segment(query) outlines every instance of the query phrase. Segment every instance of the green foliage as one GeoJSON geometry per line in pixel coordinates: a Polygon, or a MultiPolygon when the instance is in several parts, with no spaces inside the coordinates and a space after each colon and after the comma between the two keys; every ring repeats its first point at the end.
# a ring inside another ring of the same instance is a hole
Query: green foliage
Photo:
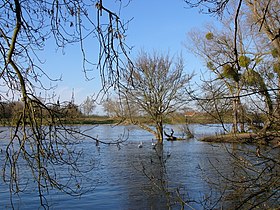
{"type": "Polygon", "coordinates": [[[208,62],[207,63],[207,68],[211,70],[215,70],[213,69],[215,68],[213,63],[210,61],[208,62]]]}
{"type": "Polygon", "coordinates": [[[267,73],[267,75],[268,79],[272,80],[273,79],[275,75],[271,72],[267,73]]]}
{"type": "Polygon", "coordinates": [[[233,70],[232,66],[228,64],[227,64],[223,66],[223,75],[226,77],[228,77],[232,74],[233,70]]]}
{"type": "Polygon", "coordinates": [[[279,55],[279,53],[277,49],[275,48],[274,47],[271,51],[271,55],[275,58],[279,55]]]}
{"type": "Polygon", "coordinates": [[[222,76],[229,79],[233,79],[236,83],[237,82],[239,81],[239,76],[238,72],[234,67],[229,64],[225,64],[223,67],[223,69],[222,76]]]}
{"type": "Polygon", "coordinates": [[[260,58],[256,58],[255,61],[256,64],[258,64],[264,59],[260,58]]]}
{"type": "Polygon", "coordinates": [[[242,67],[248,67],[251,62],[251,59],[248,57],[244,55],[243,55],[239,57],[239,65],[242,67]]]}
{"type": "Polygon", "coordinates": [[[260,89],[258,90],[265,91],[267,89],[265,84],[264,80],[260,74],[252,69],[248,69],[250,70],[247,70],[244,74],[245,81],[247,85],[252,86],[258,87],[260,89]]]}
{"type": "Polygon", "coordinates": [[[205,38],[208,40],[212,40],[214,37],[213,33],[209,32],[205,35],[205,38]]]}
{"type": "Polygon", "coordinates": [[[254,70],[250,69],[246,71],[243,76],[244,76],[246,84],[250,86],[256,86],[257,80],[259,76],[254,70]]]}
{"type": "Polygon", "coordinates": [[[280,63],[278,62],[273,64],[273,69],[276,74],[277,72],[277,75],[280,75],[280,63]]]}

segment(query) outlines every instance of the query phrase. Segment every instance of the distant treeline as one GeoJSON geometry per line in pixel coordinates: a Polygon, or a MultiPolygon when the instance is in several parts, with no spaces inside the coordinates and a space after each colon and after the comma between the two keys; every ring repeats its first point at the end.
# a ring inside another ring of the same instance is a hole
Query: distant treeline
{"type": "MultiPolygon", "coordinates": [[[[34,117],[39,118],[47,118],[51,116],[54,116],[58,118],[75,118],[82,117],[83,115],[78,106],[70,102],[68,102],[64,104],[54,103],[46,104],[45,107],[35,106],[33,110],[34,112],[34,117]]],[[[23,102],[19,101],[15,101],[11,102],[0,102],[0,113],[1,123],[4,124],[12,124],[18,120],[21,116],[23,112],[25,106],[23,102]]]]}

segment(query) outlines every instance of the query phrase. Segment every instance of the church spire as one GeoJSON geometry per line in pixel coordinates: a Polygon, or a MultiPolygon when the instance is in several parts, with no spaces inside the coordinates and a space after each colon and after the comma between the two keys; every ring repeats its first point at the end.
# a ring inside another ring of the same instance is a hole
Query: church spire
{"type": "Polygon", "coordinates": [[[74,89],[73,87],[72,92],[71,103],[74,104],[75,104],[74,93],[74,89]]]}

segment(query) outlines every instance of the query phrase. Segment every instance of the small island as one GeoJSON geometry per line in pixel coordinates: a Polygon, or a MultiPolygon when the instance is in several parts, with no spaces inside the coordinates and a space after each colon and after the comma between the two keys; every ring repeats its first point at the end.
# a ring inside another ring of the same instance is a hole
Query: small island
{"type": "Polygon", "coordinates": [[[232,133],[215,135],[207,136],[200,138],[199,140],[204,142],[221,143],[243,143],[260,144],[265,145],[280,146],[280,138],[275,135],[272,134],[272,133],[264,135],[259,134],[255,133],[247,132],[249,133],[232,133]]]}

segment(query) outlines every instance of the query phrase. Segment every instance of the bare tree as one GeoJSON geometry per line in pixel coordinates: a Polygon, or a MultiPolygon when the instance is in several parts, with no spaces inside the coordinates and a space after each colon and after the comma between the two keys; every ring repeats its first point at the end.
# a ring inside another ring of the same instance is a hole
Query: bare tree
{"type": "Polygon", "coordinates": [[[228,2],[232,1],[230,0],[183,0],[191,7],[199,7],[202,12],[205,13],[212,13],[220,15],[224,14],[223,13],[223,12],[227,6],[228,2]]]}
{"type": "Polygon", "coordinates": [[[103,109],[107,114],[110,117],[120,117],[122,116],[121,112],[122,113],[120,106],[120,102],[117,101],[110,98],[106,99],[106,100],[102,102],[103,109]]]}
{"type": "Polygon", "coordinates": [[[202,112],[206,113],[216,122],[221,124],[225,132],[229,132],[228,128],[226,128],[225,124],[229,122],[230,116],[232,113],[232,100],[226,96],[230,94],[228,89],[221,80],[213,79],[209,78],[211,79],[203,80],[203,81],[202,85],[198,88],[203,95],[199,98],[194,98],[198,107],[202,110],[202,112]]]}
{"type": "Polygon", "coordinates": [[[163,144],[163,123],[164,117],[176,110],[187,103],[187,95],[185,91],[186,85],[190,82],[191,76],[184,73],[184,67],[182,58],[180,57],[174,62],[167,54],[166,56],[155,53],[152,55],[142,52],[139,56],[134,65],[136,67],[129,66],[127,71],[132,72],[131,76],[125,76],[121,90],[122,94],[126,97],[128,104],[132,104],[148,115],[155,126],[156,131],[152,130],[149,126],[136,122],[139,126],[151,132],[156,136],[158,143],[163,144]]]}
{"type": "Polygon", "coordinates": [[[87,116],[89,116],[94,110],[96,108],[95,101],[92,97],[87,96],[86,100],[82,103],[82,105],[83,113],[87,116]]]}
{"type": "MultiPolygon", "coordinates": [[[[215,183],[211,183],[221,191],[221,195],[217,199],[219,204],[230,200],[234,200],[233,209],[277,208],[279,197],[279,143],[278,126],[274,103],[275,96],[279,90],[279,86],[275,81],[274,76],[278,77],[277,67],[273,69],[273,61],[272,54],[277,63],[278,52],[277,47],[279,23],[279,1],[260,1],[256,0],[248,1],[205,1],[198,1],[196,6],[205,4],[226,3],[230,2],[239,3],[239,12],[234,13],[233,21],[230,21],[230,28],[234,28],[232,35],[228,37],[228,33],[222,34],[226,37],[230,38],[233,47],[231,52],[226,50],[222,55],[218,53],[213,46],[209,47],[207,42],[202,43],[199,50],[203,54],[208,54],[211,50],[215,52],[217,56],[213,60],[213,55],[206,57],[212,62],[206,62],[209,69],[213,71],[220,69],[217,79],[229,79],[234,80],[236,76],[240,76],[240,82],[242,82],[240,98],[247,103],[247,108],[256,115],[258,120],[264,116],[259,113],[265,114],[268,121],[264,127],[264,131],[270,126],[270,130],[267,136],[257,136],[258,143],[263,143],[267,146],[257,145],[249,145],[248,147],[244,145],[234,145],[231,152],[226,148],[231,156],[228,164],[234,165],[237,170],[229,174],[223,169],[218,169],[219,162],[211,161],[209,162],[216,171],[218,176],[225,182],[221,185],[220,179],[215,183]],[[229,56],[232,60],[229,64],[234,64],[236,68],[224,68],[224,63],[218,63],[220,56],[229,56]],[[265,31],[270,40],[265,40],[261,31],[265,31]],[[245,13],[247,17],[240,21],[245,13]],[[259,30],[251,30],[257,27],[259,30]],[[245,31],[250,28],[249,33],[245,31]],[[245,3],[241,7],[241,3],[245,3]]],[[[202,97],[202,102],[209,103],[208,99],[212,99],[213,103],[222,99],[237,98],[233,96],[226,97],[219,95],[213,95],[210,97],[202,97]]],[[[218,33],[211,31],[212,33],[205,32],[206,39],[213,40],[218,33]]],[[[220,42],[220,49],[227,49],[225,43],[223,38],[220,42]]],[[[203,40],[203,36],[194,40],[200,41],[203,40]]],[[[254,142],[256,138],[251,138],[250,141],[254,142]]],[[[207,82],[206,85],[210,86],[207,82]]]]}
{"type": "Polygon", "coordinates": [[[230,32],[225,31],[220,33],[220,34],[212,29],[211,32],[205,33],[207,35],[203,35],[198,33],[191,33],[191,39],[195,49],[194,51],[205,59],[208,68],[216,75],[217,79],[221,80],[228,89],[228,94],[233,97],[232,101],[233,115],[233,132],[237,132],[240,119],[238,115],[238,111],[241,107],[241,104],[239,96],[242,89],[240,73],[242,73],[238,69],[235,61],[234,50],[234,43],[230,36],[226,35],[230,32]]]}
{"type": "MultiPolygon", "coordinates": [[[[236,34],[236,29],[231,27],[233,22],[237,19],[235,15],[224,18],[222,22],[223,29],[218,31],[213,27],[209,27],[203,32],[192,32],[190,35],[193,45],[192,50],[203,58],[209,70],[215,74],[218,80],[221,80],[228,89],[228,96],[232,98],[233,120],[233,132],[244,131],[244,125],[245,115],[242,103],[241,95],[248,94],[260,95],[264,98],[264,102],[267,108],[263,111],[266,113],[268,119],[265,127],[268,128],[270,124],[270,120],[273,113],[273,105],[272,96],[269,92],[269,82],[264,79],[269,79],[263,74],[264,70],[264,63],[268,64],[268,61],[271,60],[270,49],[263,47],[257,34],[249,28],[246,22],[247,18],[244,13],[240,12],[237,23],[238,23],[238,29],[236,34]],[[240,125],[240,130],[237,126],[240,125]]],[[[267,68],[266,72],[271,71],[271,68],[267,68]]]]}
{"type": "Polygon", "coordinates": [[[109,97],[109,95],[107,99],[103,101],[103,108],[109,117],[118,118],[120,121],[125,120],[126,120],[127,116],[138,117],[139,117],[140,113],[138,109],[134,106],[131,104],[127,104],[124,98],[116,97],[109,97]]]}
{"type": "Polygon", "coordinates": [[[277,87],[278,87],[277,100],[277,114],[280,115],[280,73],[279,69],[280,57],[280,29],[279,31],[280,25],[279,15],[280,9],[280,5],[279,1],[272,1],[270,0],[265,2],[258,0],[251,1],[253,0],[246,0],[246,4],[248,7],[249,14],[248,15],[248,20],[251,24],[253,29],[255,29],[260,34],[264,34],[268,40],[263,41],[267,46],[261,45],[264,47],[270,46],[271,53],[274,58],[274,64],[269,64],[274,66],[274,73],[276,73],[276,77],[278,78],[278,82],[277,87]]]}
{"type": "Polygon", "coordinates": [[[68,44],[79,43],[83,57],[83,64],[85,75],[89,76],[89,70],[97,66],[102,76],[103,87],[107,88],[114,85],[118,82],[123,58],[125,58],[125,64],[130,59],[126,56],[129,49],[123,42],[126,30],[125,25],[120,20],[119,15],[107,9],[103,1],[60,0],[46,1],[30,1],[10,0],[0,2],[0,84],[6,93],[0,92],[0,98],[7,101],[19,97],[22,105],[14,117],[15,123],[11,130],[10,140],[5,149],[6,158],[4,163],[3,174],[4,180],[9,183],[11,195],[21,192],[24,188],[20,180],[22,160],[31,173],[33,178],[37,184],[41,205],[45,206],[44,194],[50,188],[55,188],[70,194],[80,194],[87,190],[71,184],[71,180],[78,180],[84,176],[79,167],[79,162],[82,152],[73,146],[83,137],[91,138],[77,129],[64,126],[61,110],[65,110],[64,104],[57,101],[57,103],[47,102],[54,100],[52,97],[41,100],[38,92],[46,92],[54,87],[46,87],[42,82],[44,77],[51,80],[42,65],[45,58],[41,58],[38,52],[44,50],[47,44],[51,41],[55,44],[55,47],[63,49],[68,44]],[[88,58],[84,45],[86,38],[96,39],[100,49],[96,49],[98,60],[94,63],[88,58]],[[71,172],[66,182],[57,179],[57,172],[53,166],[63,164],[71,172]]]}

